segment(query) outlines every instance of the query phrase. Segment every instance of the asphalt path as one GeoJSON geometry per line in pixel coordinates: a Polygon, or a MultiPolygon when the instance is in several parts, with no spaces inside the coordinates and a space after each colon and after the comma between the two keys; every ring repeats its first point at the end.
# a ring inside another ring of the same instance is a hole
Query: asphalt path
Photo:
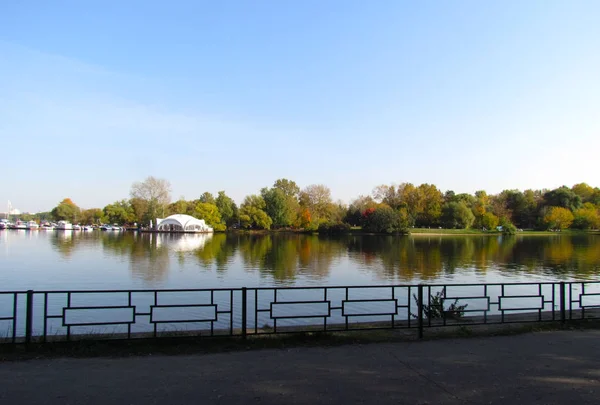
{"type": "Polygon", "coordinates": [[[57,358],[0,362],[0,404],[319,404],[600,404],[600,330],[541,332],[512,336],[451,339],[416,342],[384,343],[330,347],[257,350],[213,354],[106,358],[57,358]]]}

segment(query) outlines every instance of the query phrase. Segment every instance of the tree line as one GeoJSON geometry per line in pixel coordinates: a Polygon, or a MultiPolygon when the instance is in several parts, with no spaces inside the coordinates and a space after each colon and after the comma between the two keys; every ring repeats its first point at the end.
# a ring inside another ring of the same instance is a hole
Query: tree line
{"type": "Polygon", "coordinates": [[[441,228],[495,230],[499,227],[510,233],[520,229],[550,230],[577,229],[598,229],[600,225],[600,189],[581,182],[571,187],[564,186],[551,190],[505,190],[495,195],[489,195],[483,190],[470,194],[439,190],[435,185],[403,183],[399,185],[380,185],[367,195],[360,195],[348,204],[332,200],[330,188],[321,184],[313,184],[301,189],[293,180],[277,179],[271,187],[264,187],[258,193],[247,196],[239,206],[222,190],[215,195],[206,191],[196,199],[171,201],[171,185],[167,180],[149,177],[132,185],[129,199],[121,199],[102,208],[81,209],[67,197],[50,212],[43,214],[55,220],[66,220],[82,223],[105,223],[149,225],[154,219],[174,214],[187,214],[203,219],[217,231],[240,227],[246,229],[298,229],[333,233],[346,231],[353,227],[361,227],[368,232],[387,233],[406,232],[412,228],[441,228]]]}

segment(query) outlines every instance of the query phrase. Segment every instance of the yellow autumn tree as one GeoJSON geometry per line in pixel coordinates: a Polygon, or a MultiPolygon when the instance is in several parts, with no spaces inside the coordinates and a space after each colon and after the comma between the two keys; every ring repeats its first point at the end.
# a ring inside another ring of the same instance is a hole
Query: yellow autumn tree
{"type": "Polygon", "coordinates": [[[574,221],[572,225],[573,228],[582,229],[596,229],[600,227],[600,210],[596,208],[597,207],[590,203],[585,203],[582,208],[578,209],[574,212],[574,221]]]}
{"type": "Polygon", "coordinates": [[[561,207],[551,207],[548,211],[544,218],[544,223],[546,223],[549,229],[555,229],[560,230],[565,229],[570,227],[573,222],[574,218],[573,213],[569,209],[561,207]]]}

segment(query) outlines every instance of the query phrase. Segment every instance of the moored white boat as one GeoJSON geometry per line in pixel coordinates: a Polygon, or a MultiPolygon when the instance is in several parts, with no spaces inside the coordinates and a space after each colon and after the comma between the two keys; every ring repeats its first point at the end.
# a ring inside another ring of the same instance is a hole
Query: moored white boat
{"type": "Polygon", "coordinates": [[[75,230],[80,231],[78,230],[82,230],[82,227],[80,225],[76,224],[74,225],[72,225],[72,229],[75,230]]]}
{"type": "Polygon", "coordinates": [[[93,231],[94,228],[90,225],[86,225],[82,227],[82,230],[87,231],[93,231]]]}
{"type": "Polygon", "coordinates": [[[49,224],[42,224],[39,229],[42,230],[51,231],[55,229],[55,227],[53,225],[49,224]]]}
{"type": "Polygon", "coordinates": [[[99,228],[103,231],[108,231],[112,230],[112,226],[108,225],[104,224],[106,225],[103,225],[99,228]]]}
{"type": "Polygon", "coordinates": [[[17,220],[15,224],[14,225],[13,229],[22,230],[26,230],[27,228],[27,223],[23,221],[17,220]]]}
{"type": "Polygon", "coordinates": [[[58,221],[58,223],[56,227],[57,230],[73,230],[73,226],[70,222],[66,221],[58,221]]]}
{"type": "Polygon", "coordinates": [[[34,221],[28,221],[26,225],[26,229],[29,230],[37,230],[39,229],[39,225],[34,221]]]}

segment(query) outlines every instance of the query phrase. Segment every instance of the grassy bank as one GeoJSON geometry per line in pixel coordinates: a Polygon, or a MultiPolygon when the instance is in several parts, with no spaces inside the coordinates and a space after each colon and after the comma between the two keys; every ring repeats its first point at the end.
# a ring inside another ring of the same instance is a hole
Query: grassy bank
{"type": "MultiPolygon", "coordinates": [[[[475,229],[457,229],[413,228],[411,230],[411,234],[416,235],[426,234],[445,235],[502,235],[502,232],[496,231],[483,231],[475,229]]],[[[542,235],[546,236],[551,235],[579,235],[583,234],[587,235],[592,234],[600,234],[600,231],[594,230],[595,231],[587,230],[565,230],[560,232],[525,230],[516,233],[516,235],[542,235]]]]}
{"type": "MultiPolygon", "coordinates": [[[[498,231],[484,231],[476,229],[450,229],[428,228],[410,228],[410,235],[481,235],[496,236],[504,234],[498,231]]],[[[225,231],[228,233],[248,234],[255,235],[279,233],[312,234],[317,234],[318,231],[284,228],[286,229],[258,230],[234,229],[225,231]]],[[[545,236],[560,235],[600,235],[600,230],[564,230],[560,232],[525,230],[516,233],[516,235],[541,235],[545,236]]],[[[353,227],[348,231],[343,234],[358,235],[371,235],[375,233],[365,231],[359,227],[353,227]]]]}

